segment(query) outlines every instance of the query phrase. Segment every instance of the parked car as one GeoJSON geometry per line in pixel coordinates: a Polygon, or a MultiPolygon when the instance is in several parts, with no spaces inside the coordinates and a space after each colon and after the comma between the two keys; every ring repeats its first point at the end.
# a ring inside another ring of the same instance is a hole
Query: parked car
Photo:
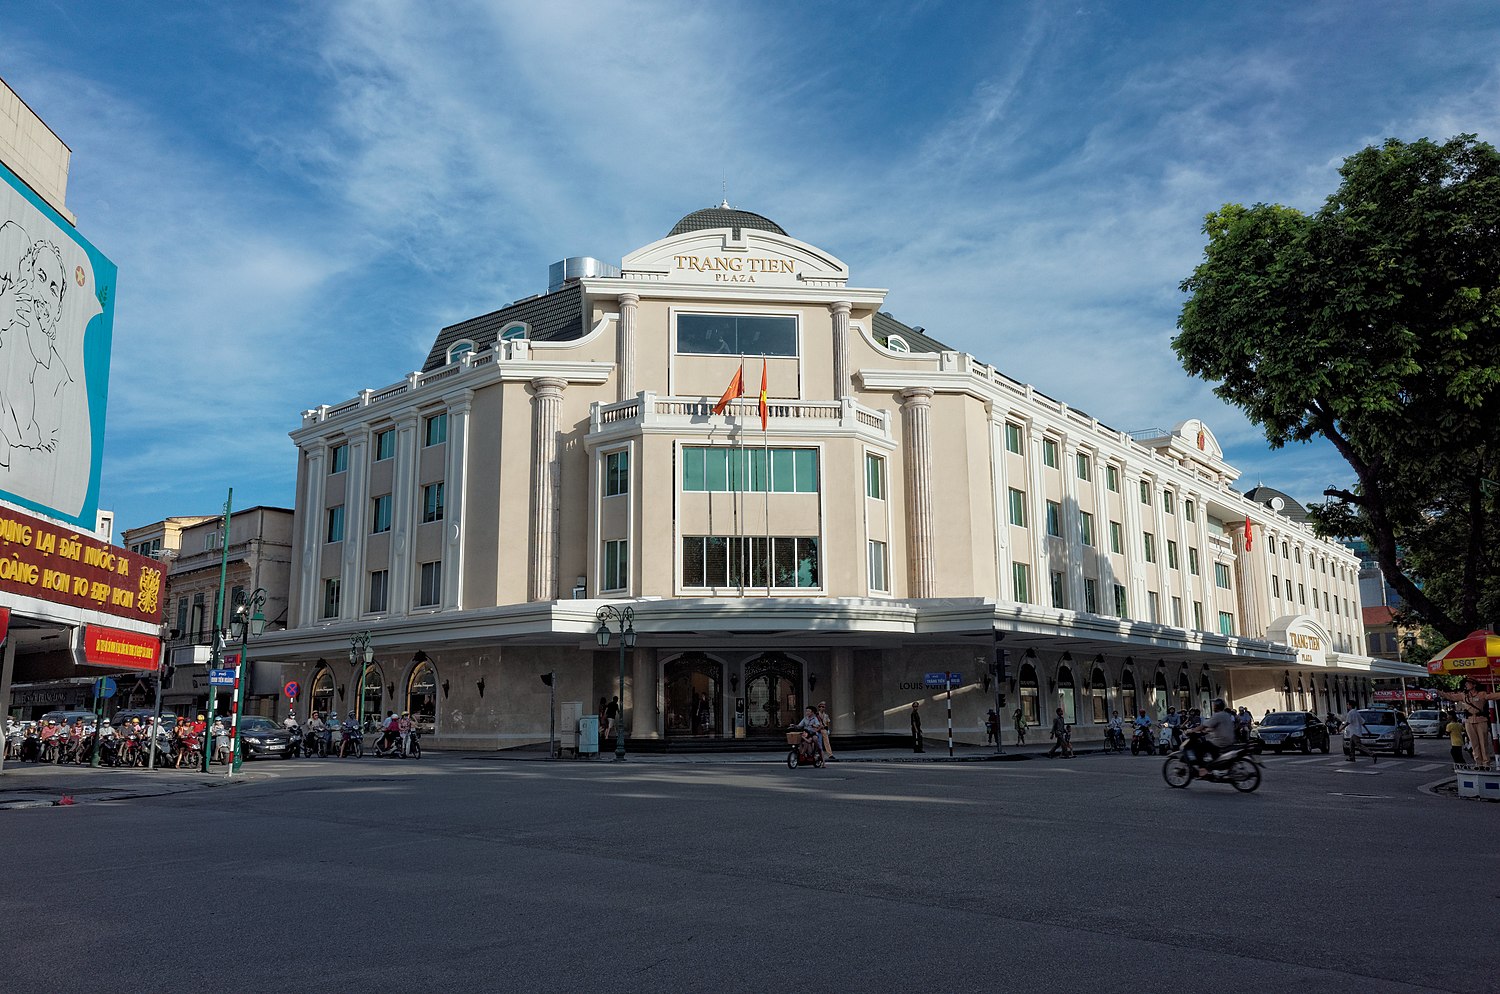
{"type": "MultiPolygon", "coordinates": [[[[122,727],[129,724],[132,719],[138,718],[143,725],[148,725],[155,714],[154,708],[137,708],[135,709],[125,709],[118,712],[110,719],[115,727],[122,727]]],[[[169,727],[175,724],[176,718],[175,712],[164,709],[161,715],[163,725],[169,727]]]]}
{"type": "Polygon", "coordinates": [[[290,758],[290,735],[286,729],[264,716],[241,716],[239,723],[239,734],[242,741],[243,756],[245,760],[277,757],[290,758]]]}
{"type": "MultiPolygon", "coordinates": [[[[1361,738],[1362,747],[1372,752],[1388,752],[1395,755],[1415,756],[1414,736],[1409,723],[1405,716],[1397,711],[1376,709],[1363,709],[1358,712],[1367,730],[1361,738]]],[[[1346,733],[1344,751],[1347,756],[1350,752],[1346,733]]]]}
{"type": "Polygon", "coordinates": [[[92,727],[95,722],[95,713],[91,710],[58,710],[45,713],[40,720],[41,725],[56,721],[55,722],[60,725],[70,726],[80,719],[86,727],[92,727]]]}
{"type": "Polygon", "coordinates": [[[1317,749],[1324,753],[1330,752],[1330,734],[1326,726],[1316,715],[1306,712],[1275,712],[1264,717],[1252,732],[1250,742],[1252,749],[1263,751],[1267,749],[1280,753],[1286,749],[1296,749],[1305,754],[1317,749]]]}
{"type": "Polygon", "coordinates": [[[1408,721],[1414,735],[1421,737],[1441,737],[1446,734],[1443,730],[1443,723],[1440,711],[1429,709],[1413,711],[1408,721]]]}

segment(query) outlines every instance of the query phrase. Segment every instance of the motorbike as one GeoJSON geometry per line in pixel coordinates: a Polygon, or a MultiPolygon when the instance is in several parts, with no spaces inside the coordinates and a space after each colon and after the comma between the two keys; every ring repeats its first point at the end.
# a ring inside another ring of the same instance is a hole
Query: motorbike
{"type": "Polygon", "coordinates": [[[1164,756],[1169,754],[1179,743],[1174,740],[1174,731],[1170,726],[1163,724],[1160,729],[1157,736],[1157,752],[1164,756]]]}
{"type": "MultiPolygon", "coordinates": [[[[1229,783],[1238,791],[1246,793],[1255,791],[1260,785],[1262,776],[1260,763],[1247,748],[1231,747],[1213,761],[1201,763],[1208,774],[1202,777],[1198,776],[1195,765],[1186,758],[1186,742],[1184,748],[1176,750],[1169,755],[1163,765],[1163,777],[1167,784],[1174,788],[1186,788],[1194,779],[1200,779],[1213,783],[1229,783]]],[[[1187,742],[1191,742],[1194,734],[1190,733],[1187,742]]]]}
{"type": "Polygon", "coordinates": [[[789,769],[795,769],[801,766],[812,766],[818,768],[823,768],[825,763],[820,750],[816,746],[811,736],[801,731],[789,731],[786,738],[790,748],[786,761],[789,769]]]}
{"type": "Polygon", "coordinates": [[[376,743],[374,755],[379,758],[402,758],[421,759],[420,733],[414,728],[407,737],[407,742],[404,750],[400,736],[396,736],[387,745],[387,738],[384,734],[376,743]]]}
{"type": "Polygon", "coordinates": [[[1137,726],[1133,734],[1130,748],[1132,755],[1146,754],[1151,755],[1154,751],[1153,736],[1149,727],[1141,727],[1137,726]]]}
{"type": "Polygon", "coordinates": [[[289,735],[288,757],[298,757],[304,755],[305,738],[300,725],[293,724],[286,729],[289,735]]]}
{"type": "Polygon", "coordinates": [[[1112,728],[1107,728],[1105,735],[1105,748],[1106,752],[1123,752],[1125,747],[1123,731],[1112,728]]]}
{"type": "Polygon", "coordinates": [[[351,756],[361,759],[364,753],[362,741],[363,736],[361,732],[356,729],[349,729],[343,737],[340,744],[339,753],[340,758],[351,756]]]}

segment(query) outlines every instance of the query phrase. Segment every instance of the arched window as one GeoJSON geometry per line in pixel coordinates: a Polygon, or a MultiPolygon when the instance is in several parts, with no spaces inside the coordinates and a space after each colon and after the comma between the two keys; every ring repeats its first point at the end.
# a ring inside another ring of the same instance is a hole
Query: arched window
{"type": "Polygon", "coordinates": [[[1039,689],[1035,668],[1029,663],[1025,663],[1020,667],[1018,682],[1023,719],[1027,724],[1035,726],[1040,724],[1039,689]]]}
{"type": "Polygon", "coordinates": [[[1107,685],[1102,668],[1095,667],[1090,678],[1090,694],[1092,703],[1093,719],[1094,723],[1104,723],[1108,721],[1107,685]]]}
{"type": "Polygon", "coordinates": [[[1296,690],[1298,711],[1307,711],[1307,701],[1302,678],[1299,676],[1296,690]]]}
{"type": "Polygon", "coordinates": [[[887,337],[886,346],[890,351],[904,353],[911,353],[911,348],[905,339],[898,335],[891,335],[887,337]]]}
{"type": "Polygon", "coordinates": [[[1211,703],[1213,696],[1212,683],[1206,667],[1200,675],[1199,688],[1199,707],[1206,716],[1211,712],[1211,703]]]}
{"type": "Polygon", "coordinates": [[[1284,700],[1283,704],[1284,710],[1290,711],[1294,710],[1293,691],[1289,673],[1284,678],[1282,691],[1284,700]]]}
{"type": "Polygon", "coordinates": [[[1137,689],[1134,676],[1131,669],[1127,668],[1122,672],[1121,689],[1121,709],[1127,720],[1135,716],[1138,708],[1137,699],[1137,689]]]}
{"type": "Polygon", "coordinates": [[[499,339],[503,341],[526,340],[529,336],[529,329],[525,324],[517,323],[508,326],[500,332],[499,339]]]}
{"type": "Polygon", "coordinates": [[[447,363],[453,363],[459,361],[464,354],[471,353],[475,350],[474,342],[467,340],[461,340],[450,347],[447,354],[447,363]]]}
{"type": "Polygon", "coordinates": [[[1158,670],[1156,677],[1155,696],[1154,705],[1155,717],[1159,719],[1165,716],[1168,707],[1169,695],[1167,679],[1164,670],[1158,670]]]}
{"type": "Polygon", "coordinates": [[[383,673],[379,666],[372,664],[366,667],[362,698],[362,713],[367,729],[373,728],[383,715],[382,706],[384,687],[383,673]]]}
{"type": "Polygon", "coordinates": [[[1188,711],[1192,707],[1191,700],[1191,685],[1185,668],[1179,674],[1177,690],[1177,706],[1179,713],[1188,711]]]}
{"type": "Polygon", "coordinates": [[[333,711],[336,707],[334,679],[330,668],[320,660],[320,664],[310,684],[309,699],[309,706],[312,712],[327,713],[333,711]]]}
{"type": "Polygon", "coordinates": [[[438,688],[435,670],[430,661],[423,659],[413,669],[408,679],[405,710],[409,713],[412,720],[423,734],[432,734],[435,730],[435,724],[438,688]]]}
{"type": "Polygon", "coordinates": [[[1077,720],[1077,709],[1076,690],[1072,673],[1070,667],[1063,666],[1058,669],[1057,684],[1057,707],[1062,707],[1064,719],[1068,724],[1075,724],[1077,720]]]}

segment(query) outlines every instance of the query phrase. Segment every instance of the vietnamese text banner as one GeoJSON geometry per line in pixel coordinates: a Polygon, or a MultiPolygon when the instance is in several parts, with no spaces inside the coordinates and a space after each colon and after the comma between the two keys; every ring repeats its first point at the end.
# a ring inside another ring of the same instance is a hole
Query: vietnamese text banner
{"type": "Polygon", "coordinates": [[[104,612],[122,618],[160,624],[163,607],[163,568],[159,562],[16,511],[0,508],[0,590],[67,605],[104,612]]]}
{"type": "Polygon", "coordinates": [[[160,640],[155,636],[141,634],[95,625],[87,625],[85,629],[85,661],[91,665],[149,671],[157,671],[160,655],[160,640]]]}

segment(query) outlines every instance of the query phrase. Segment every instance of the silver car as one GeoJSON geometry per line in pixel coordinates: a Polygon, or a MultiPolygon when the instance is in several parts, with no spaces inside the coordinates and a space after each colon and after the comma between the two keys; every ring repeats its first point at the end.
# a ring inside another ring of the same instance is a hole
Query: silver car
{"type": "MultiPolygon", "coordinates": [[[[1405,715],[1393,710],[1383,709],[1363,709],[1358,712],[1366,731],[1360,738],[1363,749],[1372,752],[1388,752],[1394,755],[1415,756],[1414,736],[1405,715]]],[[[1349,729],[1345,727],[1345,754],[1349,756],[1349,729]]]]}
{"type": "Polygon", "coordinates": [[[1408,723],[1414,735],[1420,737],[1440,737],[1444,734],[1441,714],[1438,710],[1425,709],[1413,712],[1408,719],[1408,723]]]}

